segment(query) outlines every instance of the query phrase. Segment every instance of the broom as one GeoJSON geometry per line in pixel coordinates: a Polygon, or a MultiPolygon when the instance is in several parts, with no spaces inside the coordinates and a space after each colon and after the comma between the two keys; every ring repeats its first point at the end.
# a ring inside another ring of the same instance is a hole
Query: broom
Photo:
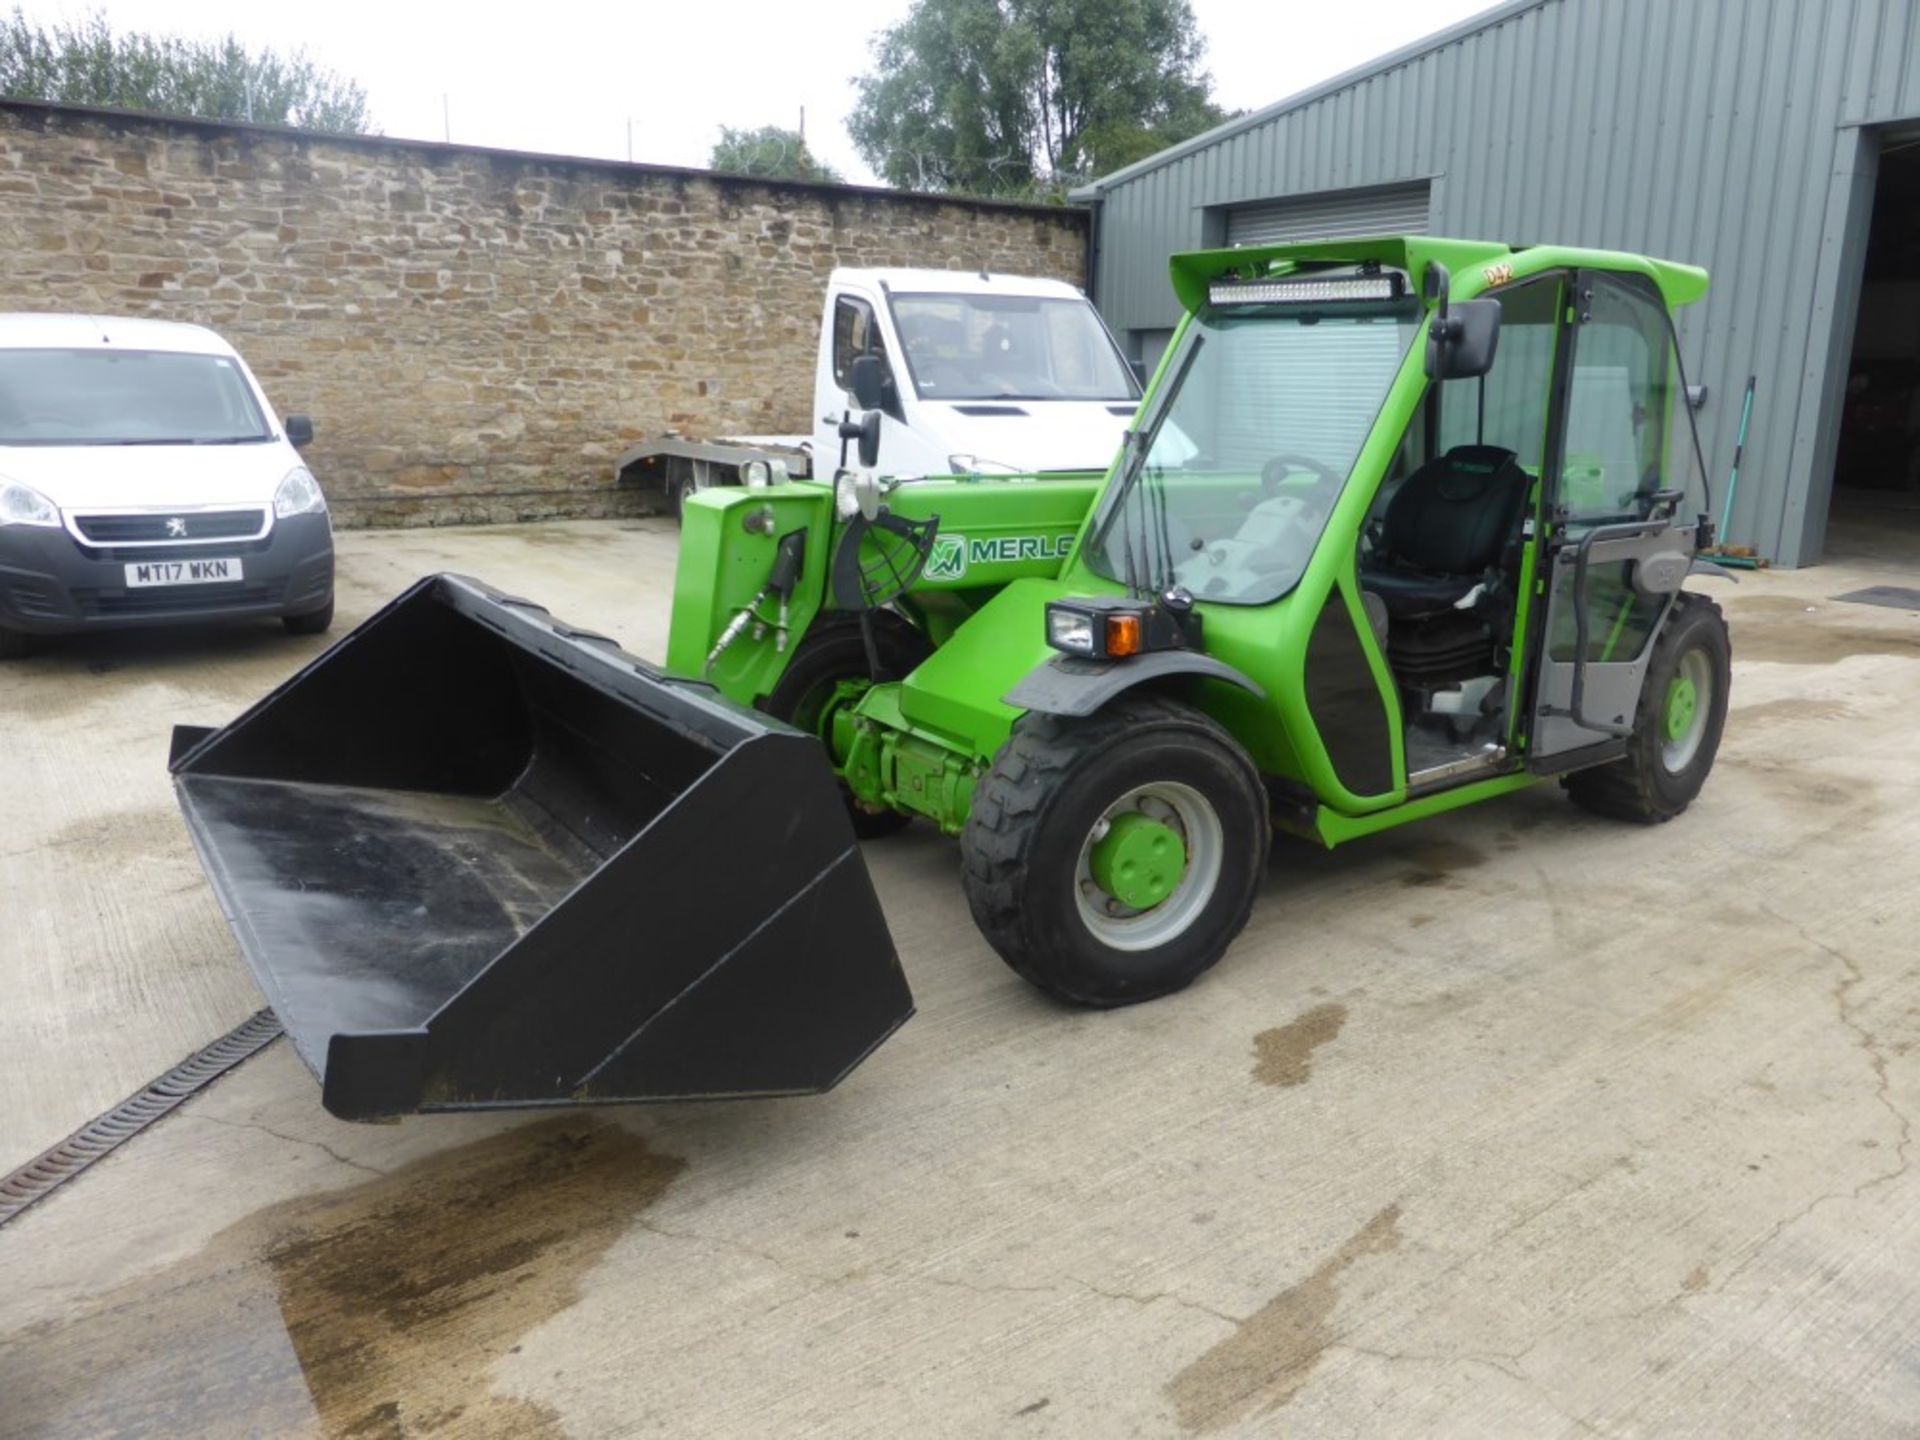
{"type": "MultiPolygon", "coordinates": [[[[1734,504],[1743,452],[1754,399],[1757,376],[1750,375],[1745,388],[1742,411],[1726,499],[1719,529],[1721,536],[1726,534],[1734,504]]],[[[1721,565],[1733,568],[1757,569],[1767,564],[1750,546],[1728,546],[1723,543],[1708,548],[1702,553],[1721,565]]]]}

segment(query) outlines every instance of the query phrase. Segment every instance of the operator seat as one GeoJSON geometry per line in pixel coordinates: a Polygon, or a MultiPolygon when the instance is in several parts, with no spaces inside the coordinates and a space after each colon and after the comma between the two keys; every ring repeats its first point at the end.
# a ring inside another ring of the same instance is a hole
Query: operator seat
{"type": "Polygon", "coordinates": [[[1501,563],[1504,550],[1515,534],[1531,481],[1511,450],[1495,446],[1461,445],[1426,463],[1408,477],[1388,503],[1382,520],[1381,547],[1362,577],[1363,588],[1377,595],[1393,618],[1429,615],[1450,609],[1501,563]]]}

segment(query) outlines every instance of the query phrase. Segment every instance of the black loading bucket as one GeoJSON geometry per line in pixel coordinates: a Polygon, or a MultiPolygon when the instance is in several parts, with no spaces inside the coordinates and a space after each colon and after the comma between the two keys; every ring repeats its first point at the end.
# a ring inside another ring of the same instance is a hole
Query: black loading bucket
{"type": "Polygon", "coordinates": [[[418,1111],[814,1093],[832,1087],[913,1013],[911,996],[821,744],[694,684],[669,679],[616,647],[463,576],[424,579],[223,730],[177,729],[170,766],[190,834],[244,954],[335,1116],[364,1119],[418,1111]]]}

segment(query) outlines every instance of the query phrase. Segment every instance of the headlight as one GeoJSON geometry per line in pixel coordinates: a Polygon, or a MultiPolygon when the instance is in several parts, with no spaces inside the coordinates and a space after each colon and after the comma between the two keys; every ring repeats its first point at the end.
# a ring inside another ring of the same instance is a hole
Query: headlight
{"type": "Polygon", "coordinates": [[[311,473],[304,467],[297,467],[288,473],[279,486],[274,499],[275,515],[281,518],[308,513],[324,513],[327,507],[320,488],[311,473]]]}
{"type": "Polygon", "coordinates": [[[59,527],[60,521],[58,509],[44,496],[34,489],[16,482],[0,480],[0,525],[14,525],[59,527]]]}
{"type": "Polygon", "coordinates": [[[1050,607],[1047,612],[1048,641],[1053,647],[1071,653],[1090,655],[1094,652],[1094,633],[1093,616],[1083,612],[1050,607]]]}
{"type": "Polygon", "coordinates": [[[1161,649],[1200,648],[1202,617],[1193,610],[1191,596],[1178,589],[1170,590],[1158,605],[1113,597],[1077,599],[1049,603],[1046,612],[1047,640],[1052,647],[1066,653],[1101,660],[1117,660],[1161,649]]]}

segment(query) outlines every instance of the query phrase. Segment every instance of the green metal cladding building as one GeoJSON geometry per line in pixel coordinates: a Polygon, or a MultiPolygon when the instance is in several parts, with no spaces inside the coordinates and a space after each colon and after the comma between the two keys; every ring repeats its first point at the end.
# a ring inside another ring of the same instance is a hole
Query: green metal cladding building
{"type": "Polygon", "coordinates": [[[1708,387],[1698,421],[1716,491],[1723,496],[1748,376],[1757,390],[1729,539],[1790,566],[1819,560],[1832,506],[1865,516],[1920,507],[1920,7],[1911,0],[1510,0],[1487,13],[1096,181],[1071,197],[1093,209],[1089,291],[1132,355],[1154,361],[1180,315],[1166,276],[1168,253],[1194,248],[1377,233],[1425,233],[1630,250],[1705,265],[1714,278],[1707,300],[1682,312],[1679,337],[1692,382],[1708,387]]]}

